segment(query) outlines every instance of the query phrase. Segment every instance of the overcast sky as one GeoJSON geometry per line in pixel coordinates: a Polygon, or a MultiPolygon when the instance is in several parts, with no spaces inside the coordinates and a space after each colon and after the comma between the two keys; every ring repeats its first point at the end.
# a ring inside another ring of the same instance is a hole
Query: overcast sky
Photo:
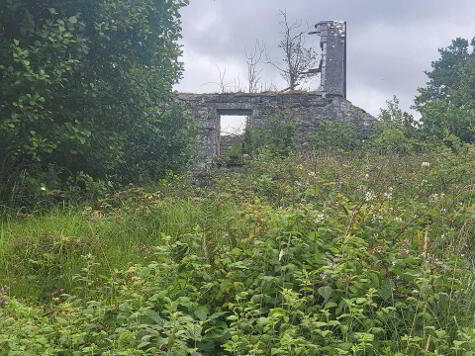
{"type": "MultiPolygon", "coordinates": [[[[376,116],[387,100],[394,95],[398,96],[404,109],[410,109],[418,87],[424,86],[426,79],[424,71],[430,69],[430,63],[438,58],[437,48],[447,47],[455,37],[472,38],[475,34],[475,0],[259,0],[191,0],[191,4],[182,10],[184,56],[185,70],[184,77],[175,90],[201,93],[218,91],[219,73],[224,73],[228,91],[247,87],[245,51],[253,48],[256,39],[266,44],[268,56],[277,61],[281,58],[277,47],[280,35],[279,10],[286,10],[289,20],[298,20],[309,27],[322,20],[345,20],[348,24],[347,84],[348,88],[348,100],[376,116]]],[[[274,85],[281,89],[286,87],[273,67],[263,63],[262,84],[268,87],[274,85]]],[[[319,40],[318,36],[310,36],[306,43],[318,49],[319,40]]],[[[312,89],[318,88],[318,79],[307,85],[312,89]]]]}

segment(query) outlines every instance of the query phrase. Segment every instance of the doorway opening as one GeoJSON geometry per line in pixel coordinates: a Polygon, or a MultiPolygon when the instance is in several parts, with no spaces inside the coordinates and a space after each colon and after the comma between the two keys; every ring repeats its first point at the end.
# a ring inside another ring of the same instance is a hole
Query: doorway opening
{"type": "Polygon", "coordinates": [[[244,134],[247,124],[248,116],[242,115],[220,115],[220,137],[227,136],[239,136],[244,134]]]}
{"type": "Polygon", "coordinates": [[[234,110],[222,110],[218,111],[220,119],[220,138],[219,136],[220,146],[219,151],[221,155],[228,155],[237,150],[240,149],[244,136],[245,131],[249,121],[249,117],[253,112],[250,110],[234,110]]]}

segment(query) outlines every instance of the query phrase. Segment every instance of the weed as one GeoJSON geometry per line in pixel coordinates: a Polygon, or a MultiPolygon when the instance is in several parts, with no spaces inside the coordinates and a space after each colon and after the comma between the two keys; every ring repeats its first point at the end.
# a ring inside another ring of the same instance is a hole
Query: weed
{"type": "Polygon", "coordinates": [[[221,170],[207,173],[206,184],[195,184],[192,177],[171,176],[152,186],[120,190],[87,206],[57,208],[47,214],[3,221],[0,232],[1,273],[0,284],[12,287],[0,291],[0,352],[25,354],[159,355],[454,355],[472,355],[475,351],[475,284],[473,247],[474,215],[474,150],[470,148],[459,154],[445,149],[405,156],[324,155],[283,156],[264,150],[240,170],[221,170]]]}

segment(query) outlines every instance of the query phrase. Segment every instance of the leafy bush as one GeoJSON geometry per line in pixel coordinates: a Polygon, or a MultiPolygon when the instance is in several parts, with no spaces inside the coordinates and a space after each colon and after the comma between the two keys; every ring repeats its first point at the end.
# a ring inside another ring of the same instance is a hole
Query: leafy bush
{"type": "Polygon", "coordinates": [[[392,100],[386,101],[387,107],[382,109],[377,122],[373,124],[374,132],[368,142],[367,148],[372,152],[383,155],[390,155],[394,154],[405,155],[423,150],[425,145],[419,132],[419,125],[412,115],[405,112],[400,108],[398,99],[395,95],[392,100]]]}
{"type": "Polygon", "coordinates": [[[295,139],[297,127],[297,117],[292,113],[286,110],[281,110],[278,114],[268,117],[264,126],[260,127],[247,127],[244,134],[243,151],[246,154],[254,154],[261,149],[266,149],[278,155],[287,156],[295,149],[295,139]]]}
{"type": "Polygon", "coordinates": [[[266,150],[251,161],[248,169],[211,172],[206,186],[193,184],[187,177],[170,176],[158,185],[147,189],[134,187],[98,201],[96,206],[76,212],[66,211],[60,216],[33,217],[25,221],[7,222],[2,225],[0,284],[11,289],[0,288],[0,350],[5,354],[17,354],[170,355],[250,355],[469,355],[475,351],[473,254],[475,161],[473,147],[457,154],[447,148],[415,155],[358,157],[349,155],[304,157],[298,156],[280,157],[266,150]]]}
{"type": "Polygon", "coordinates": [[[51,0],[34,3],[25,0],[17,1],[7,0],[0,10],[0,103],[0,184],[0,201],[23,206],[27,199],[16,200],[18,189],[25,189],[25,196],[31,196],[31,192],[40,188],[35,183],[42,180],[50,166],[54,165],[62,184],[80,171],[98,181],[115,176],[118,182],[160,176],[165,170],[181,168],[188,152],[189,140],[189,125],[183,125],[187,114],[171,99],[171,89],[182,74],[182,65],[178,60],[181,50],[178,42],[181,30],[178,9],[187,4],[187,0],[159,1],[148,0],[134,1],[78,1],[51,0]],[[15,184],[24,175],[30,182],[24,180],[22,187],[15,184]]]}
{"type": "Polygon", "coordinates": [[[336,151],[347,152],[354,151],[361,148],[367,138],[368,134],[363,132],[350,123],[342,122],[334,120],[323,120],[319,125],[317,133],[313,137],[313,148],[319,151],[323,150],[326,151],[336,151]]]}
{"type": "Polygon", "coordinates": [[[475,142],[475,136],[475,54],[475,38],[470,41],[457,37],[448,48],[439,49],[440,58],[432,63],[432,70],[426,73],[429,79],[426,87],[420,89],[415,101],[415,106],[422,116],[421,120],[423,124],[422,129],[426,137],[432,140],[443,140],[452,135],[456,137],[463,142],[475,142]]]}

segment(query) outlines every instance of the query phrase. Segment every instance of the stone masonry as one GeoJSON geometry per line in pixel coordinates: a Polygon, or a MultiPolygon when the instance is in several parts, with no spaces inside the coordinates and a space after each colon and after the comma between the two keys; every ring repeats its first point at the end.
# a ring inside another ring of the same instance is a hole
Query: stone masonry
{"type": "Polygon", "coordinates": [[[201,158],[202,162],[211,161],[221,156],[220,115],[243,115],[248,117],[247,127],[266,127],[266,119],[273,115],[284,113],[297,122],[296,144],[300,147],[305,147],[318,129],[322,121],[333,120],[351,124],[355,130],[366,130],[370,123],[374,118],[363,110],[352,105],[346,98],[346,22],[326,21],[317,24],[315,33],[319,35],[322,54],[319,68],[313,71],[321,73],[321,85],[318,91],[310,92],[285,92],[201,94],[178,93],[176,98],[190,106],[193,118],[197,123],[200,130],[201,144],[201,158]]]}
{"type": "Polygon", "coordinates": [[[346,28],[346,22],[328,21],[324,21],[315,25],[316,31],[309,34],[317,34],[320,36],[321,60],[319,70],[321,74],[321,83],[319,92],[339,95],[346,99],[346,41],[347,37],[346,28]]]}
{"type": "Polygon", "coordinates": [[[179,99],[189,104],[192,111],[192,117],[196,120],[201,132],[202,143],[201,152],[204,158],[211,160],[220,156],[221,152],[220,145],[220,115],[248,115],[247,127],[266,127],[266,118],[283,112],[297,121],[297,132],[296,137],[298,146],[305,146],[312,134],[316,132],[320,123],[324,120],[335,120],[352,124],[356,130],[365,128],[373,118],[363,110],[353,106],[350,102],[338,95],[323,95],[318,92],[290,92],[288,93],[261,93],[257,94],[243,93],[201,94],[188,94],[182,93],[178,95],[179,99]]]}

